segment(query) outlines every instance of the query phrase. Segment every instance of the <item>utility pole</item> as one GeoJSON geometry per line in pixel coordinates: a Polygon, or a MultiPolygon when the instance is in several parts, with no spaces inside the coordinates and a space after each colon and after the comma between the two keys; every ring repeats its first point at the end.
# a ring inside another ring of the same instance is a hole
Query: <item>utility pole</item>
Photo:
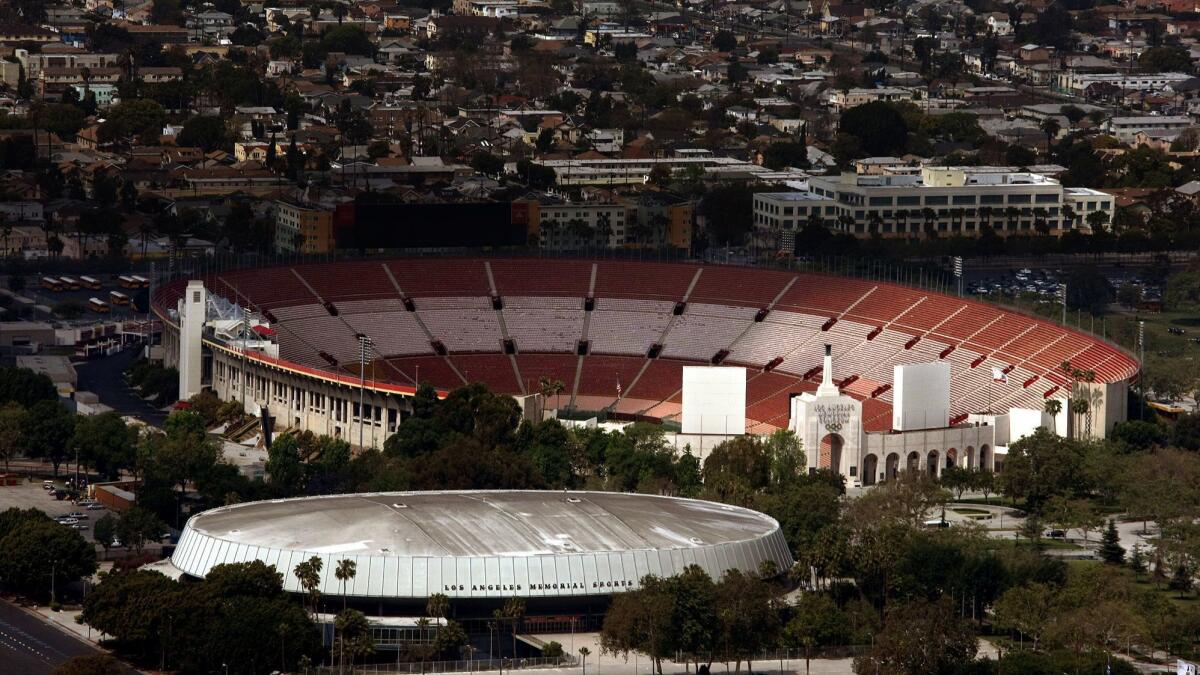
{"type": "Polygon", "coordinates": [[[955,256],[953,260],[953,265],[954,275],[957,281],[957,291],[960,298],[963,293],[963,258],[960,256],[955,256]]]}

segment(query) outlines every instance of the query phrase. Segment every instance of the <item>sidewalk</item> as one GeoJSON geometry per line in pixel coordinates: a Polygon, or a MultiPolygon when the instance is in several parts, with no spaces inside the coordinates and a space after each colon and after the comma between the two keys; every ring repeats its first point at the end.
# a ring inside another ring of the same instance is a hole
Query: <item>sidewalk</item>
{"type": "Polygon", "coordinates": [[[78,610],[62,610],[57,612],[51,611],[48,606],[39,605],[35,607],[26,607],[22,609],[38,615],[41,619],[80,640],[95,646],[100,647],[101,634],[90,627],[76,622],[76,618],[82,613],[78,610]]]}

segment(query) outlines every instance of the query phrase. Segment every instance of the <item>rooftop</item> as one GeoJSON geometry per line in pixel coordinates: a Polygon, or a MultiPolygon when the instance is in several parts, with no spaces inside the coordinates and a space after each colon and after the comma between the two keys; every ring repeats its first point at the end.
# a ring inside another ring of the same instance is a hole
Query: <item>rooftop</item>
{"type": "Polygon", "coordinates": [[[359,494],[257,502],[223,507],[197,515],[188,524],[195,532],[237,544],[315,553],[393,556],[523,556],[691,548],[759,538],[779,528],[773,519],[749,510],[708,502],[647,495],[595,492],[509,491],[464,491],[359,494]]]}

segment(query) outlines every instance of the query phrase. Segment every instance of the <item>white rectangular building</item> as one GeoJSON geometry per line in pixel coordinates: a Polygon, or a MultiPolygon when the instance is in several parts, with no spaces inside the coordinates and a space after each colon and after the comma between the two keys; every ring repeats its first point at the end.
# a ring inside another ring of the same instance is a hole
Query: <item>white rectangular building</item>
{"type": "Polygon", "coordinates": [[[1038,173],[1015,171],[996,171],[991,167],[923,167],[919,174],[815,176],[809,179],[807,193],[761,193],[754,196],[754,219],[760,241],[771,242],[790,230],[802,228],[815,213],[826,227],[866,238],[876,231],[884,237],[912,237],[930,234],[977,236],[986,226],[1003,235],[1043,230],[1056,235],[1103,219],[1103,225],[1112,221],[1114,197],[1100,191],[1063,187],[1059,181],[1038,173]],[[1086,221],[1088,213],[1102,212],[1105,217],[1086,221]]]}

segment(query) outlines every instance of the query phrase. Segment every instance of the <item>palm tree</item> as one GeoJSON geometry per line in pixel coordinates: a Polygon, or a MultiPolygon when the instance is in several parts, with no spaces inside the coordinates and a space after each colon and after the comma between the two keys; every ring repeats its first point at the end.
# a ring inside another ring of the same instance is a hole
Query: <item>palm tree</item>
{"type": "Polygon", "coordinates": [[[419,628],[421,644],[420,651],[422,661],[421,672],[423,675],[425,671],[426,662],[428,655],[428,649],[426,643],[426,633],[430,623],[428,617],[420,617],[415,624],[419,628]]]}
{"type": "Polygon", "coordinates": [[[339,561],[335,570],[335,577],[342,583],[343,605],[343,609],[346,609],[347,601],[346,587],[348,581],[354,579],[356,575],[356,561],[348,559],[343,559],[339,561]]]}
{"type": "Polygon", "coordinates": [[[593,232],[592,227],[587,224],[587,222],[579,218],[569,220],[566,227],[576,239],[582,244],[586,243],[592,236],[593,232]]]}
{"type": "Polygon", "coordinates": [[[1065,222],[1063,229],[1074,229],[1075,220],[1076,214],[1073,208],[1069,205],[1064,205],[1061,211],[1062,217],[1065,222]]]}
{"type": "Polygon", "coordinates": [[[309,602],[311,614],[315,614],[320,595],[319,587],[321,582],[321,572],[323,568],[323,560],[316,556],[312,556],[309,560],[297,564],[293,572],[305,593],[309,602]]]}
{"type": "Polygon", "coordinates": [[[1005,213],[1007,220],[1007,229],[1010,231],[1015,231],[1018,218],[1020,211],[1015,207],[1010,206],[1005,209],[1005,213]]]}
{"type": "Polygon", "coordinates": [[[560,223],[554,219],[550,219],[540,223],[540,230],[542,233],[541,241],[543,245],[552,246],[556,244],[554,240],[556,235],[560,229],[560,223]]]}
{"type": "Polygon", "coordinates": [[[512,632],[513,655],[516,656],[516,636],[518,624],[525,612],[525,601],[520,598],[513,597],[508,599],[505,603],[502,612],[502,616],[511,622],[512,632]]]}
{"type": "Polygon", "coordinates": [[[432,617],[440,619],[445,618],[449,612],[449,598],[445,594],[435,593],[429,597],[426,607],[426,614],[432,617]]]}
{"type": "Polygon", "coordinates": [[[1040,127],[1042,131],[1046,134],[1047,142],[1046,156],[1049,157],[1053,138],[1058,134],[1061,129],[1061,125],[1057,119],[1053,117],[1048,117],[1041,122],[1040,127]]]}
{"type": "Polygon", "coordinates": [[[989,206],[984,206],[979,209],[979,214],[981,218],[981,222],[980,229],[982,230],[984,226],[991,226],[991,217],[993,212],[993,208],[989,206]]]}
{"type": "Polygon", "coordinates": [[[581,657],[581,664],[582,668],[581,675],[586,675],[586,659],[589,654],[590,656],[590,649],[585,646],[581,646],[578,651],[581,657]]]}
{"type": "MultiPolygon", "coordinates": [[[[347,582],[356,576],[356,562],[349,559],[342,559],[338,563],[335,569],[335,576],[342,586],[343,604],[343,612],[345,612],[347,604],[347,595],[346,590],[347,582]]],[[[335,635],[335,642],[338,646],[338,655],[339,673],[344,665],[344,650],[343,645],[345,640],[337,640],[335,635]]]]}
{"type": "Polygon", "coordinates": [[[872,212],[868,217],[867,229],[870,234],[874,234],[878,233],[882,230],[883,220],[878,212],[872,212]]]}
{"type": "Polygon", "coordinates": [[[1048,212],[1042,207],[1037,207],[1033,210],[1034,216],[1034,228],[1041,236],[1049,236],[1050,230],[1046,217],[1048,212]]]}
{"type": "Polygon", "coordinates": [[[931,237],[935,230],[933,223],[937,215],[933,208],[926,207],[922,209],[921,214],[924,221],[924,232],[927,237],[931,237]]]}
{"type": "Polygon", "coordinates": [[[1044,403],[1044,412],[1056,420],[1058,414],[1062,411],[1063,406],[1062,401],[1055,399],[1047,399],[1044,403]]]}
{"type": "MultiPolygon", "coordinates": [[[[1090,406],[1088,400],[1081,396],[1077,396],[1071,403],[1071,410],[1074,415],[1077,422],[1078,420],[1086,415],[1090,417],[1090,406]]],[[[1085,430],[1085,436],[1090,436],[1090,428],[1085,430]]]]}
{"type": "Polygon", "coordinates": [[[551,378],[543,375],[539,380],[539,390],[543,398],[543,404],[542,408],[544,413],[545,401],[552,396],[557,397],[565,388],[563,381],[551,378]]]}
{"type": "Polygon", "coordinates": [[[339,1],[333,4],[332,9],[333,13],[337,19],[339,24],[341,24],[348,13],[348,7],[343,3],[339,1]]]}

